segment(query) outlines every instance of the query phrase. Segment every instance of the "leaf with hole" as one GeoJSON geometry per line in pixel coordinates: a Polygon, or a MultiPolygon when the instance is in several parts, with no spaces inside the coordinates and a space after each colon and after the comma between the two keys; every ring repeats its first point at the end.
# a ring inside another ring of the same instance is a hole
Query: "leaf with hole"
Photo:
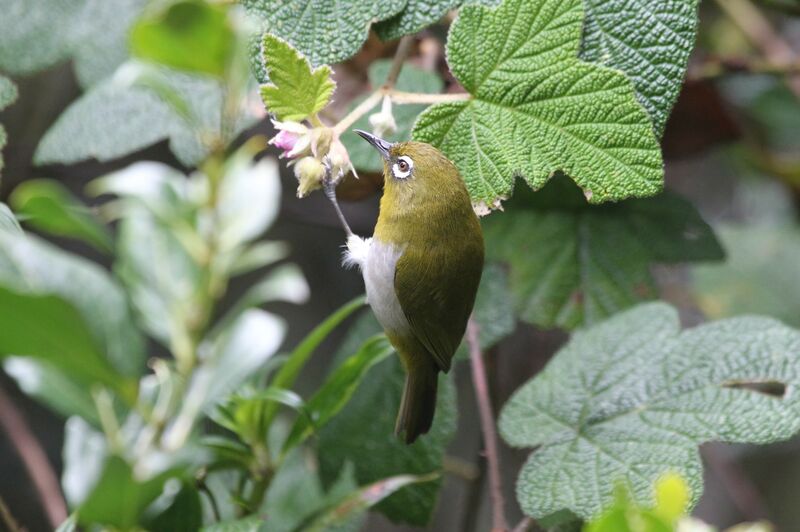
{"type": "Polygon", "coordinates": [[[624,483],[638,504],[653,505],[653,483],[667,471],[682,475],[689,484],[694,504],[702,492],[703,470],[697,446],[708,441],[767,443],[788,439],[800,428],[800,332],[772,319],[760,317],[735,318],[706,324],[681,332],[676,310],[661,302],[638,306],[589,329],[574,333],[568,344],[557,353],[542,372],[517,390],[501,411],[499,426],[503,438],[512,446],[534,448],[517,479],[517,497],[524,512],[538,520],[566,510],[586,519],[595,516],[612,502],[615,484],[624,483]],[[772,388],[760,389],[763,383],[771,383],[772,388]]]}

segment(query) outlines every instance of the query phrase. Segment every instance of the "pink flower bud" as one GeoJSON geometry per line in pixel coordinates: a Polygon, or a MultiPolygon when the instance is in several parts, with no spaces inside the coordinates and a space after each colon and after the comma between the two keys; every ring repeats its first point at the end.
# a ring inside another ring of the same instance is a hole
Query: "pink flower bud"
{"type": "Polygon", "coordinates": [[[298,122],[289,121],[281,122],[273,120],[273,125],[278,131],[277,135],[270,140],[269,144],[273,145],[282,150],[280,158],[296,158],[310,153],[310,138],[309,129],[304,125],[298,122]]]}

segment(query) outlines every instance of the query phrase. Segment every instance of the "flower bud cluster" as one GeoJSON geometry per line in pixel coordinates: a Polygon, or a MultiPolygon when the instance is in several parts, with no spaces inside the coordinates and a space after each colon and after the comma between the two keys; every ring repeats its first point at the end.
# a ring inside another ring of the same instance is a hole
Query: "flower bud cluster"
{"type": "Polygon", "coordinates": [[[304,197],[322,186],[323,180],[328,179],[338,183],[349,172],[356,173],[346,149],[332,128],[322,126],[310,128],[300,122],[290,121],[281,122],[273,120],[272,122],[278,133],[268,142],[283,151],[279,157],[290,159],[289,165],[294,165],[294,172],[298,182],[297,197],[304,197]]]}

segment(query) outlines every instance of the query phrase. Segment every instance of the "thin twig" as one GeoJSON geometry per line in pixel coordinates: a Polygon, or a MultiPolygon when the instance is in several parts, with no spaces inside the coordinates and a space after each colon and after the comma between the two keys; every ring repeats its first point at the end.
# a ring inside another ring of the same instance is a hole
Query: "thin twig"
{"type": "Polygon", "coordinates": [[[410,52],[413,41],[413,35],[405,35],[400,41],[397,49],[393,58],[393,61],[383,87],[387,90],[392,89],[395,85],[407,57],[410,52]]]}
{"type": "Polygon", "coordinates": [[[337,123],[333,128],[336,134],[339,135],[348,130],[355,122],[379,103],[384,95],[383,89],[380,89],[374,92],[337,123]]]}
{"type": "Polygon", "coordinates": [[[0,498],[0,523],[2,523],[9,532],[21,532],[24,530],[17,522],[14,518],[9,509],[1,497],[0,498]]]}
{"type": "Polygon", "coordinates": [[[515,526],[512,532],[528,532],[532,528],[535,523],[533,519],[529,517],[525,517],[515,526]]]}
{"type": "Polygon", "coordinates": [[[687,76],[687,80],[694,81],[710,80],[731,74],[743,73],[752,74],[762,74],[778,76],[796,75],[800,73],[800,61],[796,60],[791,63],[774,63],[758,58],[723,57],[710,60],[706,62],[690,67],[687,76]]]}
{"type": "Polygon", "coordinates": [[[494,416],[492,411],[485,367],[479,343],[479,326],[474,319],[470,318],[467,327],[467,341],[469,349],[473,380],[478,406],[488,467],[490,494],[492,505],[493,532],[508,531],[509,527],[505,514],[505,503],[502,491],[502,481],[501,477],[494,416]]]}
{"type": "Polygon", "coordinates": [[[431,104],[467,101],[471,99],[472,95],[468,93],[443,93],[439,94],[417,93],[398,91],[389,91],[389,95],[393,103],[404,104],[431,104]]]}
{"type": "MultiPolygon", "coordinates": [[[[734,23],[751,43],[758,48],[768,61],[777,64],[791,64],[797,62],[797,57],[793,49],[789,44],[775,29],[770,22],[750,0],[715,0],[719,7],[734,23]]],[[[800,97],[800,77],[792,76],[787,80],[789,85],[796,96],[800,97]]]]}
{"type": "Polygon", "coordinates": [[[746,520],[755,521],[769,517],[767,507],[759,492],[741,468],[738,463],[722,455],[719,448],[713,444],[701,447],[701,455],[710,468],[719,479],[737,509],[746,520]]]}
{"type": "Polygon", "coordinates": [[[22,461],[33,483],[48,519],[54,530],[67,518],[66,506],[60,490],[58,479],[51,466],[45,452],[21,414],[6,393],[0,387],[0,423],[22,461]]]}

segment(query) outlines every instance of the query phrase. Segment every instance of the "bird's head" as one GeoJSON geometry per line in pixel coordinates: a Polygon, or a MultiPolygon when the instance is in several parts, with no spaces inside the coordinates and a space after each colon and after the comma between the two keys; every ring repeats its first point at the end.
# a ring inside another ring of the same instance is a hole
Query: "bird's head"
{"type": "Polygon", "coordinates": [[[361,130],[355,131],[376,149],[384,160],[384,186],[387,193],[394,194],[403,201],[415,201],[437,198],[445,198],[454,193],[466,193],[465,186],[455,165],[436,148],[426,143],[410,141],[392,143],[361,130]]]}

